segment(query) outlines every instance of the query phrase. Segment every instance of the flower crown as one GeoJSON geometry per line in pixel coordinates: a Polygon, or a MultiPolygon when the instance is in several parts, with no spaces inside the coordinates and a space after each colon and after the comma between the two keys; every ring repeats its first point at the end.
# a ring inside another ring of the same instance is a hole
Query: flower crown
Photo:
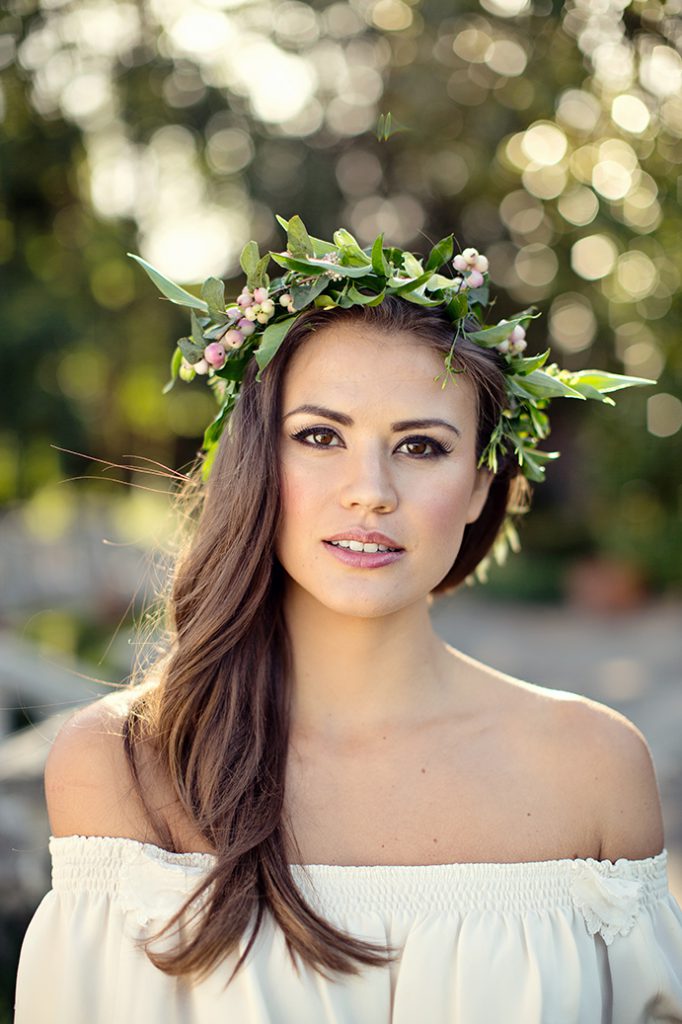
{"type": "MultiPolygon", "coordinates": [[[[496,349],[502,356],[507,402],[477,464],[497,473],[499,456],[513,450],[523,474],[530,481],[543,482],[546,462],[558,458],[560,453],[539,450],[537,444],[551,432],[546,408],[553,397],[592,399],[615,406],[606,393],[627,387],[653,384],[657,381],[590,369],[571,372],[547,362],[551,350],[525,358],[527,325],[540,314],[533,306],[495,324],[486,323],[490,310],[487,258],[471,247],[456,255],[452,233],[437,243],[424,262],[411,252],[384,245],[383,234],[364,249],[347,229],[336,230],[331,243],[310,236],[299,215],[286,219],[276,216],[287,235],[286,251],[261,254],[255,240],[245,244],[240,261],[247,283],[234,301],[226,303],[223,281],[211,276],[204,282],[199,298],[174,283],[140,257],[132,254],[166,298],[191,310],[191,335],[178,340],[171,362],[171,378],[163,390],[168,393],[178,378],[188,383],[200,375],[213,390],[220,409],[205,431],[203,442],[203,477],[208,478],[217,443],[237,400],[247,366],[255,357],[258,380],[302,311],[313,308],[328,309],[380,304],[387,295],[396,295],[419,306],[443,309],[453,325],[452,347],[444,359],[443,386],[457,373],[454,358],[457,340],[465,336],[482,347],[496,349]],[[267,272],[271,260],[285,271],[272,281],[267,272]],[[448,276],[439,272],[446,266],[456,272],[448,276]]],[[[493,548],[493,557],[501,565],[509,547],[518,552],[520,545],[511,518],[508,514],[493,548]]],[[[489,558],[476,571],[477,578],[485,580],[489,558]]]]}

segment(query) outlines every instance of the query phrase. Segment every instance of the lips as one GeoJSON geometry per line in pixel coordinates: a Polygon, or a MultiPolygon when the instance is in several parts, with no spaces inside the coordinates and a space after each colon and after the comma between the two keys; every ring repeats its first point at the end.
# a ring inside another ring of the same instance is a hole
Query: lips
{"type": "Polygon", "coordinates": [[[346,541],[356,541],[361,543],[378,544],[400,550],[405,550],[397,541],[378,531],[369,531],[356,527],[352,527],[331,537],[324,538],[327,542],[348,540],[346,541]]]}

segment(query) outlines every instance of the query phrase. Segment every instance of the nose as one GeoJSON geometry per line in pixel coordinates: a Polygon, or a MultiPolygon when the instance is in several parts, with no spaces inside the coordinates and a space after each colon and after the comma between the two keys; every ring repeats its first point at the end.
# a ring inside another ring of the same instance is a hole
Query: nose
{"type": "Polygon", "coordinates": [[[346,462],[346,470],[341,489],[341,502],[344,507],[350,509],[355,508],[387,513],[395,510],[398,504],[398,494],[385,457],[379,450],[356,451],[346,462]]]}

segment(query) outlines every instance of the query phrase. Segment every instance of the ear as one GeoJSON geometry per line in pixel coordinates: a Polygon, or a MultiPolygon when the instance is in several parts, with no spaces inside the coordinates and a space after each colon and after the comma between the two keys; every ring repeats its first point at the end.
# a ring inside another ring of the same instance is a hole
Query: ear
{"type": "Polygon", "coordinates": [[[471,523],[478,519],[485,505],[488,495],[490,487],[494,478],[494,474],[486,467],[480,467],[476,472],[468,509],[467,513],[466,522],[471,523]]]}

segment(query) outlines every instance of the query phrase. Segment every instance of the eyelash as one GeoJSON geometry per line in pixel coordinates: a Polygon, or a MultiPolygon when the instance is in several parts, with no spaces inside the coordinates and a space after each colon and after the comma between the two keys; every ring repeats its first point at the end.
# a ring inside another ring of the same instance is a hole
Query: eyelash
{"type": "MultiPolygon", "coordinates": [[[[411,457],[417,459],[424,459],[437,458],[448,454],[452,451],[452,447],[446,443],[427,436],[415,435],[405,439],[400,446],[418,443],[430,445],[433,449],[430,454],[412,455],[411,457]]],[[[305,438],[319,434],[328,434],[338,438],[339,436],[332,428],[308,427],[300,430],[290,435],[292,439],[310,447],[326,448],[337,447],[336,445],[319,445],[306,442],[305,438]]]]}

